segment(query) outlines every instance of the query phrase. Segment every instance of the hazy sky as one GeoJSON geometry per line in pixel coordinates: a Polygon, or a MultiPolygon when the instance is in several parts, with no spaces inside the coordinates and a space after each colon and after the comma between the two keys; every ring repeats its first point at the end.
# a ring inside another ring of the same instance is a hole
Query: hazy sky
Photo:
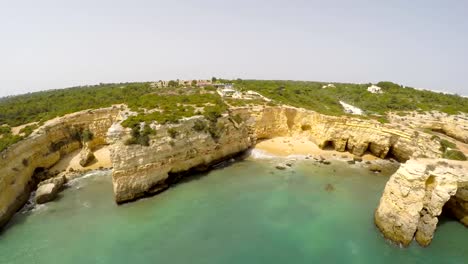
{"type": "Polygon", "coordinates": [[[180,1],[108,0],[51,1],[47,0],[0,0],[0,96],[40,90],[106,82],[147,81],[163,79],[183,79],[219,77],[229,78],[288,79],[347,82],[373,82],[389,80],[411,86],[458,93],[468,95],[468,0],[434,0],[348,0],[309,1],[291,0],[180,1]]]}

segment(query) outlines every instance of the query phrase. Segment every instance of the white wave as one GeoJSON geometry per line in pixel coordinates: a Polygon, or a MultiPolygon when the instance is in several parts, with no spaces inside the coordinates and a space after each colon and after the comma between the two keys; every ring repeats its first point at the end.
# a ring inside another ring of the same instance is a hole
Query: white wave
{"type": "Polygon", "coordinates": [[[97,171],[92,171],[85,174],[77,178],[70,180],[67,184],[67,186],[80,188],[82,187],[78,184],[81,182],[86,179],[93,177],[97,177],[104,176],[108,175],[109,171],[107,170],[102,171],[100,170],[95,170],[97,171]]]}
{"type": "Polygon", "coordinates": [[[266,152],[262,150],[256,149],[252,149],[250,152],[249,157],[255,159],[272,159],[281,158],[280,156],[276,156],[266,152]]]}
{"type": "Polygon", "coordinates": [[[38,212],[44,210],[48,209],[47,208],[47,205],[45,204],[35,204],[35,206],[29,211],[34,212],[38,212]]]}

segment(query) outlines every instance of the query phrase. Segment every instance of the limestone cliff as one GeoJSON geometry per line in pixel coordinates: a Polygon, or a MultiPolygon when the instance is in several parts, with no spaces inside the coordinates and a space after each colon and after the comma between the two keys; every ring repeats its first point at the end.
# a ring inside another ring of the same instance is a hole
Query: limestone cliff
{"type": "Polygon", "coordinates": [[[437,217],[441,214],[443,206],[450,200],[450,206],[454,213],[462,222],[466,224],[468,213],[466,189],[468,182],[468,166],[467,162],[427,159],[411,160],[402,165],[387,183],[378,207],[375,213],[375,223],[386,238],[406,246],[415,238],[420,245],[427,246],[431,241],[438,222],[437,217]]]}
{"type": "Polygon", "coordinates": [[[92,110],[79,112],[49,121],[26,139],[10,147],[1,153],[0,164],[0,227],[4,225],[11,217],[27,200],[31,191],[35,188],[38,180],[33,177],[35,173],[51,167],[61,159],[61,157],[81,147],[81,143],[77,134],[80,130],[89,129],[94,135],[93,141],[87,143],[91,146],[95,146],[106,143],[106,134],[108,129],[115,120],[118,110],[115,108],[105,108],[107,109],[92,110]]]}
{"type": "MultiPolygon", "coordinates": [[[[210,122],[202,117],[195,117],[183,120],[176,125],[161,125],[156,128],[156,135],[151,137],[150,146],[144,147],[137,145],[125,145],[125,140],[128,136],[128,132],[122,134],[111,150],[111,157],[114,168],[113,175],[113,182],[115,198],[117,203],[133,200],[141,196],[158,192],[168,187],[172,182],[177,174],[196,168],[202,169],[212,164],[246,150],[254,144],[250,135],[250,131],[245,121],[236,122],[230,115],[219,118],[215,123],[210,122]],[[205,128],[194,129],[196,120],[203,122],[205,128]],[[177,131],[172,133],[168,131],[177,131]]],[[[112,135],[116,136],[116,127],[112,135]]]]}
{"type": "Polygon", "coordinates": [[[254,145],[257,140],[282,136],[303,135],[323,148],[328,144],[340,151],[349,151],[354,154],[361,155],[368,150],[375,155],[384,158],[390,154],[402,160],[406,160],[423,154],[430,157],[440,157],[439,143],[430,140],[430,135],[418,134],[412,130],[402,131],[384,126],[375,121],[358,119],[347,117],[334,117],[322,115],[312,111],[285,106],[280,107],[238,108],[230,110],[230,114],[219,119],[216,124],[208,125],[216,128],[219,138],[215,138],[207,130],[197,131],[194,127],[195,120],[203,120],[206,124],[210,123],[201,117],[195,117],[183,120],[175,125],[161,125],[155,127],[156,135],[151,137],[150,146],[144,147],[137,145],[124,145],[125,141],[129,136],[129,130],[119,129],[115,126],[110,130],[115,143],[111,152],[111,156],[114,168],[113,181],[115,198],[118,203],[132,200],[144,195],[158,192],[168,187],[172,183],[171,175],[198,167],[208,165],[246,150],[254,145]],[[168,130],[177,131],[177,135],[172,139],[168,130]],[[233,121],[237,119],[243,120],[240,122],[233,121]]]}
{"type": "Polygon", "coordinates": [[[297,108],[287,107],[270,107],[251,110],[251,114],[255,120],[255,134],[258,139],[301,134],[305,136],[322,148],[330,146],[339,151],[348,151],[356,155],[361,156],[367,151],[380,158],[384,158],[390,155],[402,161],[415,157],[422,156],[433,158],[440,157],[440,146],[439,142],[432,140],[430,135],[417,132],[414,130],[407,128],[396,129],[388,125],[384,125],[372,120],[358,119],[345,116],[337,117],[323,115],[315,112],[297,108]]]}

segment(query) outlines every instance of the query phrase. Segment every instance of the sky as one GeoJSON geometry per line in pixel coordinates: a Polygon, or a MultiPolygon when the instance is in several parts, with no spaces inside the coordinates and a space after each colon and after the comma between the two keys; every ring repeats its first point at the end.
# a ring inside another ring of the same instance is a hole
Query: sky
{"type": "Polygon", "coordinates": [[[295,0],[227,0],[223,1],[207,0],[192,1],[166,0],[78,0],[43,0],[23,1],[0,0],[0,96],[98,83],[165,80],[174,79],[204,79],[213,77],[252,79],[282,79],[365,83],[383,81],[392,81],[409,86],[468,95],[468,0],[436,0],[348,0],[309,1],[295,0]]]}

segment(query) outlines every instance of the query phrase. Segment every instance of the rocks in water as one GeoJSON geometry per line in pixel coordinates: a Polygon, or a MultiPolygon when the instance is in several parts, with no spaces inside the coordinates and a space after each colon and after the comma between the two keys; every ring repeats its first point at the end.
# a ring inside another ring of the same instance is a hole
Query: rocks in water
{"type": "Polygon", "coordinates": [[[355,161],[353,160],[348,160],[347,163],[351,165],[355,164],[355,161]]]}
{"type": "Polygon", "coordinates": [[[362,157],[357,156],[353,156],[353,161],[358,162],[362,162],[363,161],[362,157]]]}
{"type": "Polygon", "coordinates": [[[437,217],[434,217],[429,214],[426,209],[423,209],[420,213],[421,217],[419,220],[419,222],[415,236],[416,241],[422,246],[428,246],[431,242],[433,238],[434,233],[436,229],[438,221],[437,217]]]}
{"type": "Polygon", "coordinates": [[[63,187],[65,183],[65,178],[64,176],[61,176],[53,178],[42,182],[39,185],[35,195],[35,199],[37,204],[41,204],[46,203],[55,199],[58,193],[63,187]]]}
{"type": "Polygon", "coordinates": [[[332,184],[328,184],[325,186],[325,190],[328,192],[331,192],[335,190],[334,186],[332,184]]]}
{"type": "Polygon", "coordinates": [[[286,168],[286,166],[282,164],[279,164],[275,166],[276,169],[281,170],[285,170],[286,168]]]}
{"type": "Polygon", "coordinates": [[[327,160],[323,160],[325,161],[321,161],[322,164],[329,165],[331,164],[331,162],[327,160]]]}
{"type": "Polygon", "coordinates": [[[369,169],[370,171],[378,173],[382,172],[383,169],[381,165],[380,164],[372,163],[371,165],[370,163],[369,169]]]}
{"type": "Polygon", "coordinates": [[[80,155],[80,159],[79,163],[82,167],[86,167],[87,166],[96,159],[93,152],[91,150],[88,146],[85,146],[81,151],[79,155],[80,155]]]}

